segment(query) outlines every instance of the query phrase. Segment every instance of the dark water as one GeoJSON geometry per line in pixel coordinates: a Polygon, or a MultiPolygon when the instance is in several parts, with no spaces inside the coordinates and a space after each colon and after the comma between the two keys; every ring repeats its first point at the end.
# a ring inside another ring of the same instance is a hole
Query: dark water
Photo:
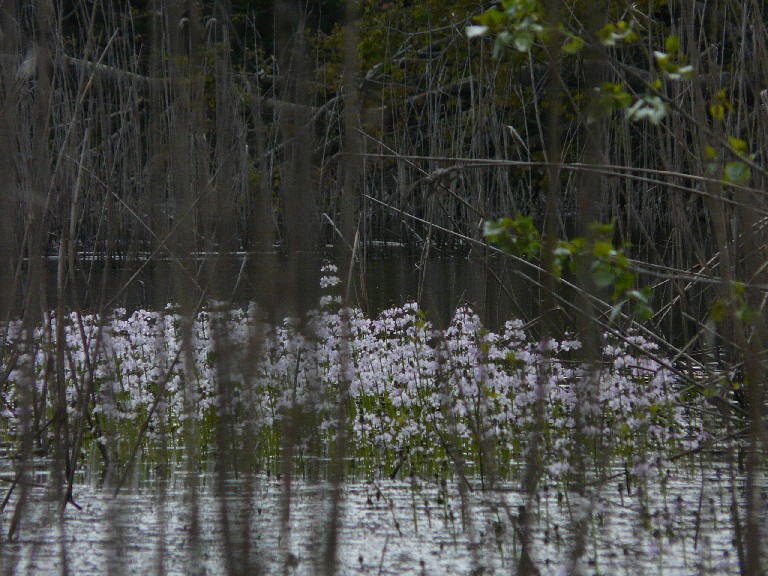
{"type": "MultiPolygon", "coordinates": [[[[285,316],[316,308],[322,292],[319,285],[322,265],[334,259],[320,253],[290,257],[276,252],[223,256],[211,255],[183,261],[159,260],[135,260],[106,265],[97,261],[81,261],[75,271],[67,276],[65,294],[66,305],[92,311],[101,309],[108,312],[119,306],[131,310],[142,308],[159,309],[186,299],[192,307],[214,300],[245,307],[253,300],[265,308],[272,320],[279,321],[285,316]]],[[[480,254],[436,254],[424,259],[406,249],[387,249],[354,264],[349,282],[345,280],[334,289],[336,294],[349,296],[349,301],[373,316],[384,309],[415,300],[437,326],[446,326],[458,305],[468,304],[479,314],[488,327],[495,328],[511,318],[531,319],[538,311],[533,303],[537,297],[530,284],[522,280],[511,262],[500,259],[486,259],[480,254]]],[[[57,298],[57,260],[47,261],[46,297],[51,309],[57,298]]],[[[21,312],[21,293],[13,306],[17,312],[21,312]]],[[[22,293],[31,287],[28,281],[22,293]]]]}

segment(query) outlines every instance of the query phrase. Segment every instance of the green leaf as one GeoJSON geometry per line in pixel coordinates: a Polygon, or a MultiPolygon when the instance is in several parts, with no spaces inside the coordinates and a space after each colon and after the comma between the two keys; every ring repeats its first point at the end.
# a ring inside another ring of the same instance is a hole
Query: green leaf
{"type": "Polygon", "coordinates": [[[487,12],[489,17],[489,23],[492,25],[501,25],[506,18],[505,13],[496,9],[497,8],[493,8],[487,12]]]}
{"type": "Polygon", "coordinates": [[[627,270],[623,270],[616,278],[614,282],[614,288],[615,292],[614,297],[617,298],[622,295],[628,295],[634,285],[636,279],[636,275],[634,272],[627,270]]]}
{"type": "Polygon", "coordinates": [[[624,109],[628,108],[632,101],[632,97],[624,89],[622,85],[614,83],[606,82],[595,90],[600,94],[600,98],[603,105],[608,109],[619,108],[624,109]]]}
{"type": "Polygon", "coordinates": [[[679,38],[675,35],[671,35],[666,38],[665,45],[666,52],[674,54],[680,51],[680,45],[679,38]]]}
{"type": "Polygon", "coordinates": [[[505,18],[504,13],[500,11],[495,8],[491,8],[485,12],[478,15],[472,18],[481,25],[489,27],[497,26],[501,24],[505,18]]]}
{"type": "Polygon", "coordinates": [[[728,138],[729,145],[733,148],[736,153],[741,154],[745,154],[747,151],[747,145],[745,141],[741,139],[733,137],[728,138]]]}
{"type": "Polygon", "coordinates": [[[496,221],[485,221],[483,227],[483,236],[492,242],[498,242],[502,240],[504,236],[508,235],[512,222],[510,218],[503,218],[496,221]]]}
{"type": "Polygon", "coordinates": [[[514,45],[516,49],[520,52],[525,52],[529,51],[533,44],[534,40],[534,36],[531,32],[523,30],[517,33],[514,38],[514,45]]]}
{"type": "Polygon", "coordinates": [[[614,46],[619,42],[632,42],[637,40],[638,36],[634,31],[632,22],[628,23],[624,21],[620,21],[616,24],[608,23],[598,33],[598,37],[603,45],[608,46],[614,46]]]}
{"type": "Polygon", "coordinates": [[[498,42],[505,46],[509,46],[513,41],[513,37],[511,33],[507,31],[503,31],[498,34],[497,38],[497,42],[498,42]]]}
{"type": "Polygon", "coordinates": [[[725,316],[725,306],[722,300],[716,300],[713,304],[710,313],[710,318],[713,322],[718,323],[722,321],[725,316]]]}
{"type": "Polygon", "coordinates": [[[609,317],[609,322],[613,322],[619,315],[621,312],[622,308],[625,303],[623,300],[619,302],[612,308],[611,313],[609,317]]]}
{"type": "Polygon", "coordinates": [[[593,255],[597,258],[602,260],[611,258],[615,251],[613,246],[610,242],[604,241],[595,241],[593,249],[593,255]]]}
{"type": "Polygon", "coordinates": [[[650,295],[646,289],[646,291],[634,290],[627,291],[627,296],[639,303],[645,304],[649,304],[649,297],[650,295]]]}
{"type": "Polygon", "coordinates": [[[752,308],[748,304],[744,303],[737,309],[735,314],[738,319],[743,322],[748,323],[751,321],[754,316],[752,308]]]}
{"type": "Polygon", "coordinates": [[[627,109],[631,105],[632,99],[631,95],[627,93],[622,91],[622,92],[615,95],[614,100],[617,106],[622,109],[627,109]]]}
{"type": "Polygon", "coordinates": [[[712,103],[709,108],[709,112],[712,119],[719,122],[723,120],[725,115],[725,108],[723,104],[717,103],[712,103]]]}
{"type": "Polygon", "coordinates": [[[519,216],[515,219],[505,218],[494,221],[485,221],[483,227],[483,233],[487,240],[497,245],[499,249],[508,254],[529,258],[536,256],[540,252],[539,234],[533,224],[531,217],[523,217],[519,216]]]}
{"type": "Polygon", "coordinates": [[[722,121],[726,111],[730,111],[731,106],[727,98],[726,90],[719,90],[716,95],[714,102],[710,103],[709,110],[710,116],[717,121],[722,121]]]}
{"type": "Polygon", "coordinates": [[[585,43],[581,37],[569,35],[568,41],[564,44],[562,48],[565,53],[570,54],[574,54],[581,50],[585,43]]]}
{"type": "Polygon", "coordinates": [[[744,184],[748,183],[751,177],[751,171],[748,165],[741,161],[734,161],[726,164],[724,172],[724,180],[729,183],[736,184],[744,184]]]}
{"type": "Polygon", "coordinates": [[[600,40],[603,44],[611,46],[615,44],[615,40],[613,40],[613,35],[615,34],[616,28],[614,24],[608,23],[598,32],[598,36],[600,40]]]}
{"type": "Polygon", "coordinates": [[[593,280],[598,288],[606,288],[611,287],[616,279],[616,275],[612,271],[608,270],[598,270],[593,273],[593,280]]]}
{"type": "Polygon", "coordinates": [[[612,222],[607,224],[597,222],[589,224],[589,229],[595,236],[604,240],[608,241],[612,238],[614,230],[614,225],[612,222]]]}

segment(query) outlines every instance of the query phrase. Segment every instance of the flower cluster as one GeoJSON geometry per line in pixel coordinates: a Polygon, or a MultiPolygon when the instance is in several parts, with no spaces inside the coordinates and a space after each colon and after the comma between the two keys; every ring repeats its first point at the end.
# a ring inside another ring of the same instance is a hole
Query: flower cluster
{"type": "MultiPolygon", "coordinates": [[[[288,318],[278,327],[262,323],[255,305],[246,310],[210,306],[191,320],[172,311],[117,310],[107,318],[71,314],[65,321],[68,406],[74,416],[85,408],[98,425],[91,428],[91,438],[115,449],[149,419],[147,446],[181,448],[185,418],[194,418],[204,449],[217,417],[225,413],[258,437],[260,455],[279,456],[279,434],[293,433],[302,450],[323,452],[332,448],[341,423],[345,428],[351,455],[374,469],[406,463],[413,469],[434,467],[459,458],[473,466],[491,445],[497,466],[510,472],[521,459],[531,433],[541,434],[545,469],[556,480],[571,473],[574,453],[586,443],[594,453],[622,458],[632,470],[645,469],[673,449],[687,449],[697,442],[702,430],[678,396],[673,375],[647,354],[656,347],[639,335],[605,339],[601,357],[586,363],[579,357],[580,342],[573,339],[539,341],[527,334],[521,321],[509,321],[500,332],[487,331],[469,307],[458,308],[447,330],[437,330],[413,302],[386,310],[371,319],[358,309],[342,308],[334,298],[333,306],[323,305],[303,322],[288,318]]],[[[51,350],[56,318],[34,336],[35,350],[25,351],[39,393],[49,383],[51,350]]],[[[14,386],[21,386],[25,371],[19,368],[10,373],[5,405],[14,406],[14,386]]],[[[7,407],[2,416],[8,422],[19,416],[7,407]]],[[[9,332],[22,345],[19,327],[9,332]]],[[[326,278],[327,288],[338,284],[326,278]]]]}

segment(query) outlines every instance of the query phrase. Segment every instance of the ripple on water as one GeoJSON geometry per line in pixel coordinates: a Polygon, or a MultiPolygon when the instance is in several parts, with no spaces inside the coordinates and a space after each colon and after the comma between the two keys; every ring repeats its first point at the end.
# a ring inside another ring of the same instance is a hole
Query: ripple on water
{"type": "MultiPolygon", "coordinates": [[[[297,481],[292,487],[289,524],[282,523],[283,483],[260,475],[247,486],[242,482],[227,483],[224,497],[217,497],[213,488],[203,482],[197,503],[199,529],[195,532],[193,500],[179,475],[161,499],[159,489],[150,485],[114,498],[108,490],[85,484],[77,486],[76,497],[83,510],[68,507],[61,516],[56,505],[46,500],[42,489],[33,489],[19,540],[2,546],[3,572],[11,574],[61,573],[65,561],[71,574],[226,574],[228,560],[240,567],[261,567],[264,573],[281,573],[281,558],[288,558],[289,574],[317,574],[327,540],[332,495],[328,484],[297,481]]],[[[580,529],[587,535],[583,562],[588,573],[619,574],[738,573],[738,560],[733,545],[730,484],[725,473],[694,474],[677,469],[664,483],[628,493],[616,487],[595,492],[578,507],[576,495],[559,495],[556,487],[544,491],[529,513],[533,533],[530,555],[542,575],[559,574],[573,544],[577,507],[586,514],[580,529]]],[[[377,482],[350,482],[344,485],[341,502],[342,517],[338,546],[339,574],[513,574],[521,553],[518,513],[524,500],[514,484],[501,484],[495,493],[473,490],[463,507],[456,483],[448,482],[448,498],[441,498],[439,486],[420,480],[414,483],[388,480],[377,482]]]]}

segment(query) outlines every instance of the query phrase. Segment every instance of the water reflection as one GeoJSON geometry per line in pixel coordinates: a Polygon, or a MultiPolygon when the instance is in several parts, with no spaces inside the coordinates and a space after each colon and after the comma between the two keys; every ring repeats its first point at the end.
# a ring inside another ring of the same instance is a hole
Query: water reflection
{"type": "MultiPolygon", "coordinates": [[[[67,306],[73,308],[110,311],[116,307],[162,309],[169,302],[179,302],[181,294],[193,303],[217,300],[245,306],[252,301],[259,303],[272,321],[277,322],[286,316],[315,308],[320,294],[319,285],[320,269],[324,262],[333,260],[332,255],[320,253],[289,256],[276,251],[230,255],[202,255],[182,261],[162,260],[127,260],[115,265],[96,261],[85,261],[67,277],[65,285],[67,306]]],[[[425,259],[407,249],[388,249],[374,253],[354,265],[349,282],[341,286],[352,302],[370,315],[376,315],[383,309],[409,301],[418,301],[438,328],[446,326],[459,304],[470,304],[490,328],[495,328],[511,317],[529,319],[536,317],[535,294],[530,283],[521,279],[519,267],[508,260],[488,258],[476,252],[469,255],[451,253],[433,255],[425,259]]],[[[57,301],[57,261],[47,261],[47,300],[51,306],[57,301]]],[[[18,315],[21,309],[21,294],[14,303],[18,315]]]]}
{"type": "MultiPolygon", "coordinates": [[[[221,496],[203,476],[200,503],[199,551],[190,550],[190,508],[184,478],[179,474],[161,491],[156,483],[138,483],[115,499],[109,491],[88,483],[77,486],[77,499],[84,509],[67,508],[61,517],[57,506],[46,500],[42,489],[35,489],[17,542],[7,543],[2,550],[3,570],[10,574],[66,573],[79,574],[227,574],[225,541],[235,548],[236,572],[278,574],[286,564],[291,574],[318,574],[324,542],[330,487],[322,482],[297,481],[293,486],[290,531],[278,530],[283,482],[264,475],[227,483],[221,496]],[[222,518],[222,503],[228,503],[229,516],[222,518]],[[287,562],[279,550],[289,550],[287,562]]],[[[661,483],[657,480],[629,492],[612,487],[594,493],[586,502],[554,485],[543,491],[530,512],[535,533],[532,557],[541,574],[559,574],[570,550],[572,517],[582,510],[588,514],[589,545],[583,563],[589,573],[616,574],[737,574],[738,563],[733,545],[730,482],[723,466],[711,465],[706,473],[676,467],[661,483]]],[[[348,481],[343,488],[343,514],[338,553],[340,574],[514,574],[520,550],[515,524],[523,499],[513,484],[501,484],[496,492],[482,492],[474,483],[466,507],[462,506],[456,483],[414,478],[406,480],[348,481]]],[[[761,512],[766,518],[765,502],[761,512]]]]}

